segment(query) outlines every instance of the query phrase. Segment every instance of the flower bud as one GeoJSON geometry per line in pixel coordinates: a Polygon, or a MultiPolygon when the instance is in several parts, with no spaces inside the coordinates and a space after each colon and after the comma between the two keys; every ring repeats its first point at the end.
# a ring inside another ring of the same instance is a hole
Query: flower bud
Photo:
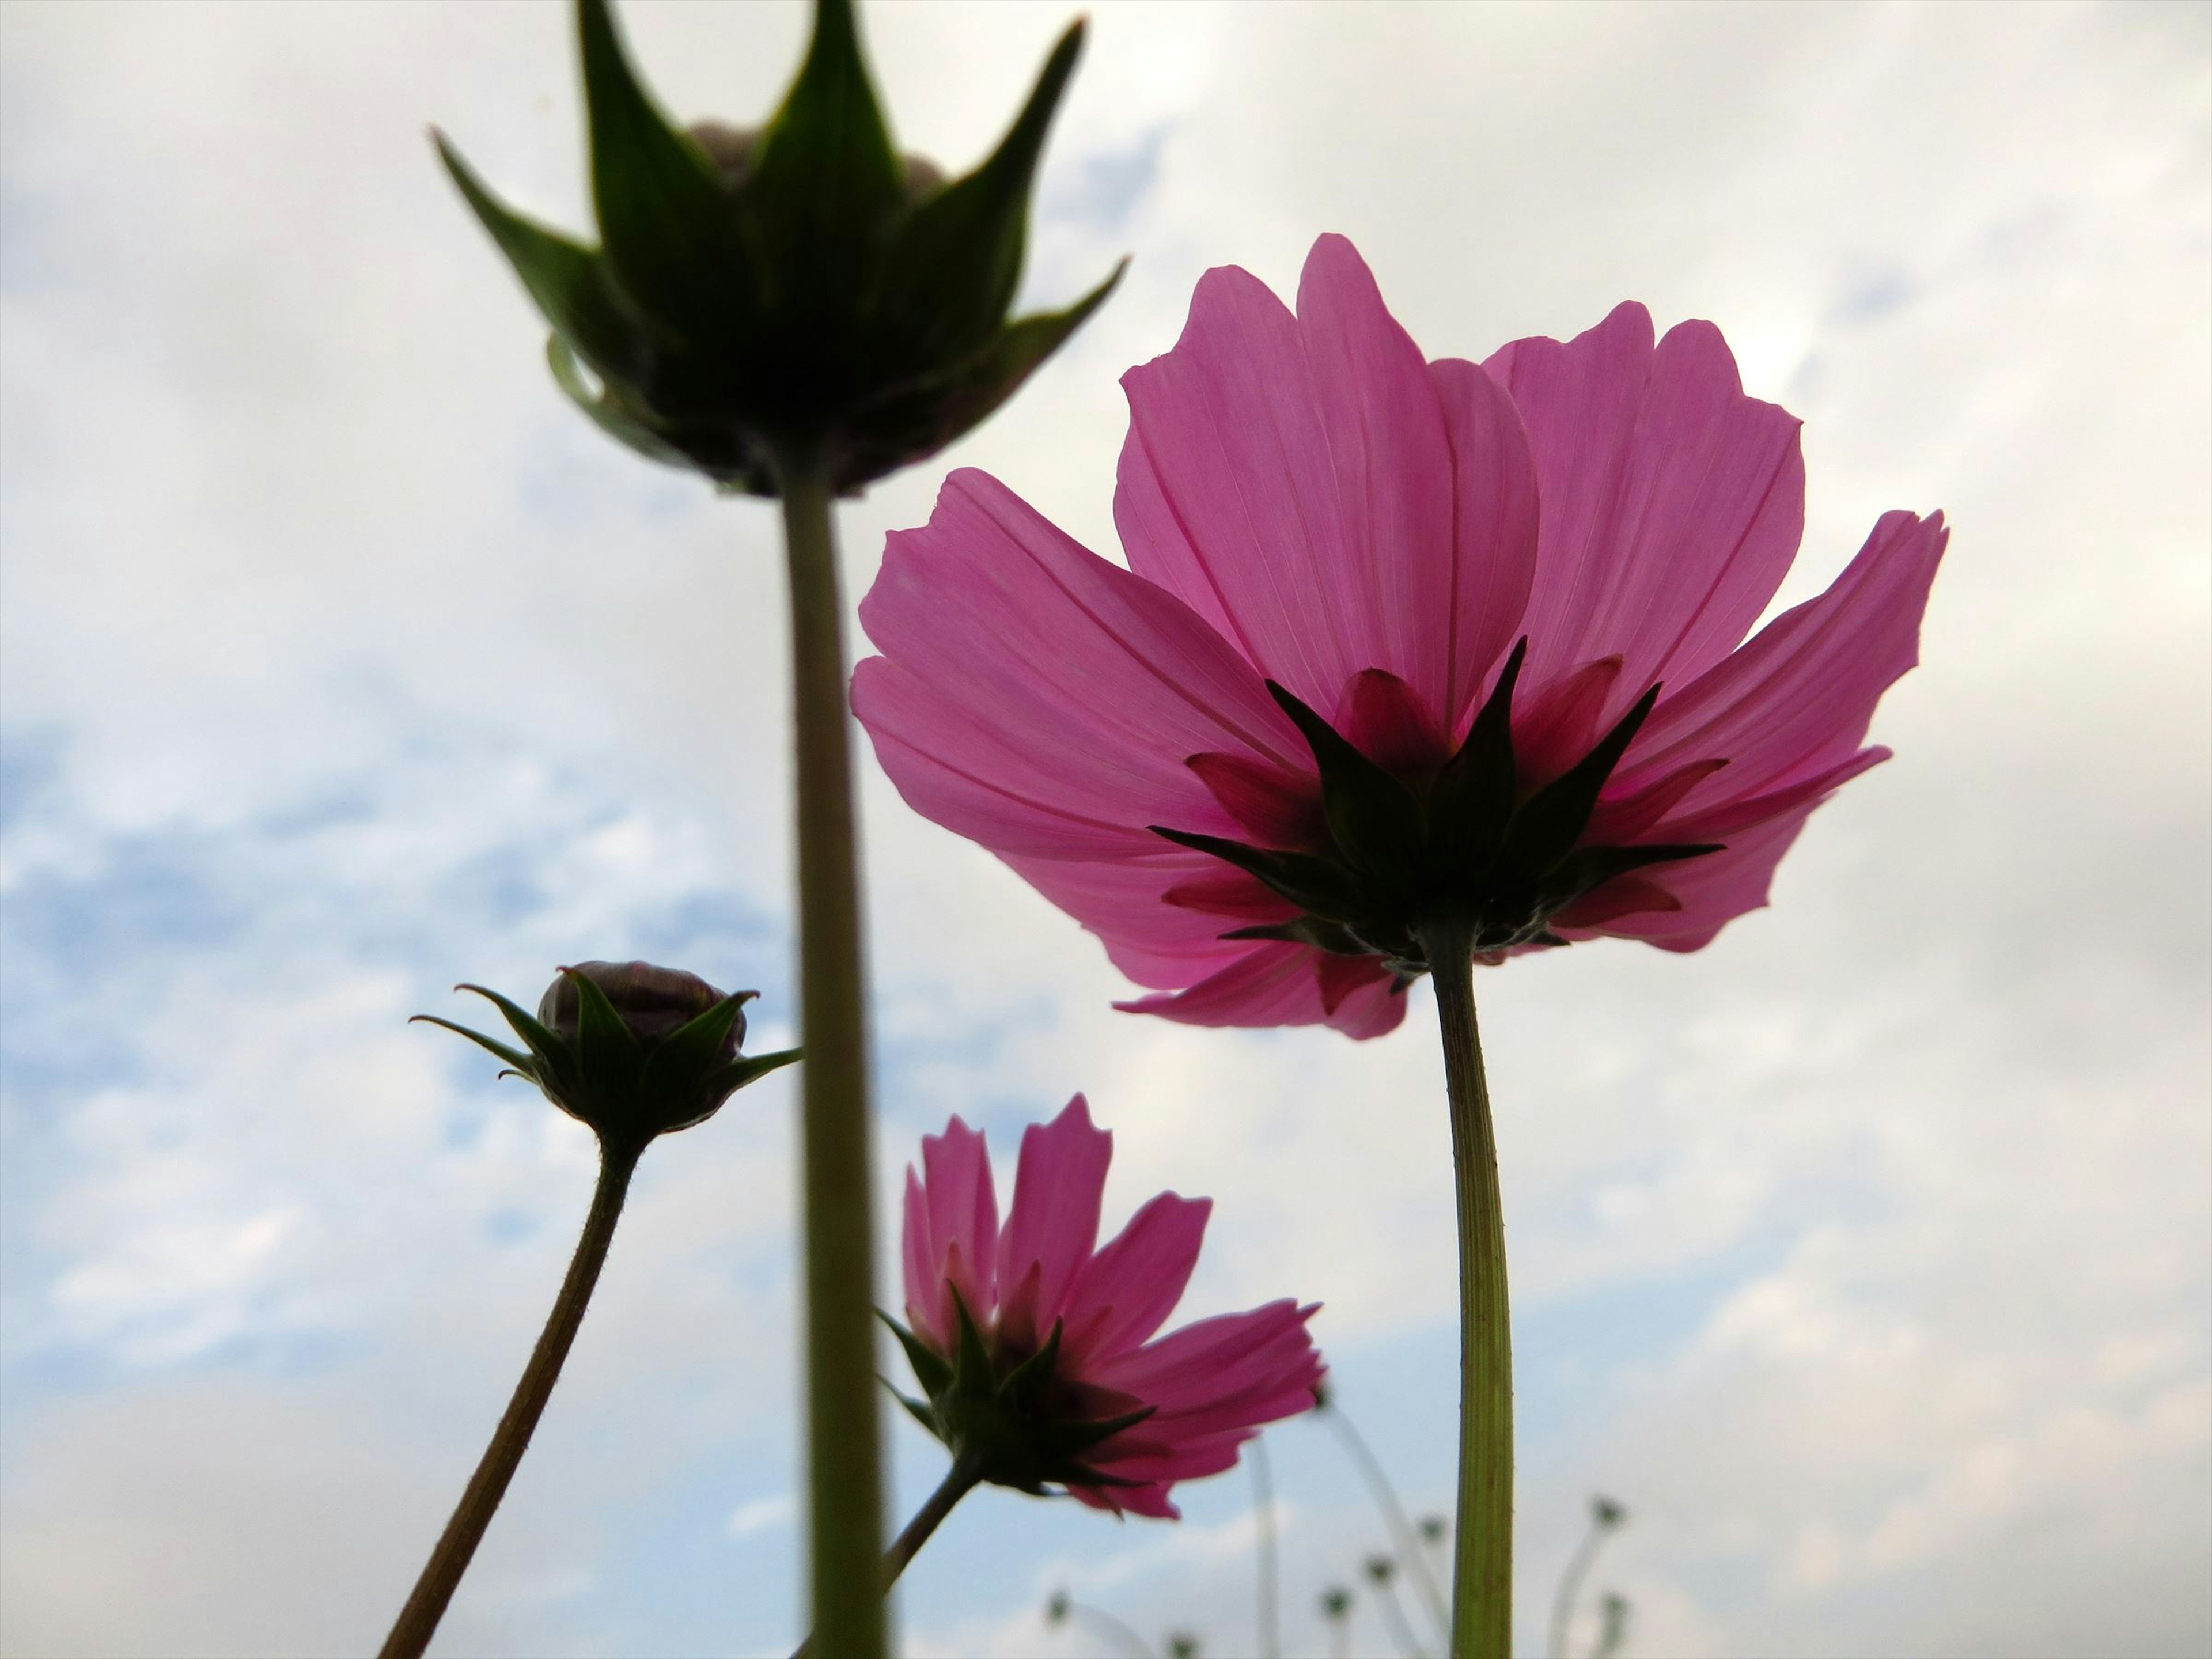
{"type": "Polygon", "coordinates": [[[556,1106],[592,1127],[603,1142],[638,1149],[655,1136],[694,1126],[712,1115],[734,1091],[800,1056],[797,1049],[749,1058],[738,1053],[745,1028],[742,1006],[757,994],[749,991],[726,995],[696,975],[640,962],[617,963],[593,961],[563,968],[544,994],[536,1017],[494,991],[471,983],[457,987],[494,1002],[525,1046],[521,1050],[435,1016],[414,1017],[467,1037],[505,1061],[510,1072],[535,1083],[556,1106]]]}
{"type": "Polygon", "coordinates": [[[1030,186],[1048,129],[1080,49],[1080,22],[1063,34],[1024,107],[996,150],[972,172],[949,183],[934,163],[896,151],[862,55],[852,0],[818,0],[806,59],[775,114],[758,129],[708,120],[677,129],[636,78],[605,0],[579,0],[578,16],[599,247],[584,246],[518,215],[493,196],[441,134],[437,142],[452,176],[554,329],[548,351],[556,380],[608,433],[654,459],[696,469],[729,489],[775,495],[793,465],[825,469],[842,494],[932,453],[988,416],[1105,299],[1121,270],[1067,310],[1007,320],[1024,256],[1030,186]]]}

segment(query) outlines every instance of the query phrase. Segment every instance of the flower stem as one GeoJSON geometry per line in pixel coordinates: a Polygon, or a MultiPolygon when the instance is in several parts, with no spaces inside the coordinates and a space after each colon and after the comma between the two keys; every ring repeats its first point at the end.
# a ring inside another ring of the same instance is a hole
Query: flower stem
{"type": "MultiPolygon", "coordinates": [[[[904,1528],[883,1556],[879,1565],[881,1593],[887,1594],[911,1560],[961,1499],[980,1482],[981,1462],[957,1458],[945,1479],[904,1528]]],[[[810,1659],[816,1648],[816,1637],[810,1635],[795,1649],[791,1659],[810,1659]]],[[[824,1648],[824,1652],[834,1653],[836,1650],[824,1648]]]]}
{"type": "Polygon", "coordinates": [[[1512,1381],[1505,1254],[1493,1126],[1474,1005],[1472,939],[1464,926],[1445,921],[1421,929],[1420,939],[1436,985],[1452,1128],[1460,1253],[1462,1334],[1461,1427],[1450,1652],[1454,1659],[1509,1659],[1511,1637],[1511,1550],[1513,1458],[1512,1381]]]}
{"type": "Polygon", "coordinates": [[[1342,1408],[1339,1397],[1332,1389],[1326,1406],[1316,1413],[1329,1421],[1359,1467],[1390,1532],[1398,1553],[1416,1578],[1441,1638],[1449,1638],[1450,1615],[1412,1526],[1383,1467],[1342,1408]]]}
{"type": "Polygon", "coordinates": [[[1569,1562],[1558,1589],[1552,1613],[1548,1646],[1550,1659],[1566,1659],[1569,1633],[1583,1583],[1610,1528],[1603,1521],[1595,1520],[1569,1562]]]}
{"type": "Polygon", "coordinates": [[[380,1659],[420,1659],[506,1492],[556,1382],[602,1268],[644,1142],[612,1146],[602,1141],[600,1169],[590,1211],[550,1314],[509,1402],[466,1488],[380,1652],[380,1659]]]}
{"type": "Polygon", "coordinates": [[[884,1518],[872,1279],[871,1156],[861,942],[840,581],[832,523],[830,478],[818,455],[783,457],[780,474],[790,593],[795,725],[800,1002],[805,1051],[800,1135],[803,1172],[811,1626],[823,1651],[842,1659],[879,1659],[887,1644],[882,1598],[866,1592],[878,1571],[884,1518]]]}
{"type": "Polygon", "coordinates": [[[1255,1435],[1245,1449],[1255,1491],[1255,1545],[1257,1556],[1258,1631],[1261,1659],[1280,1659],[1279,1601],[1279,1554],[1271,1465],[1263,1435],[1255,1435]]]}

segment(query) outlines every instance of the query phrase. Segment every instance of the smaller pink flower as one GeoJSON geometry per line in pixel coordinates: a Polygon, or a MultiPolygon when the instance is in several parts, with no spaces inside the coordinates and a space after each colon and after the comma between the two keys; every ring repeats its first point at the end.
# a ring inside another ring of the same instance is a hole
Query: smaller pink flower
{"type": "Polygon", "coordinates": [[[979,1479],[1039,1494],[1054,1484],[1093,1508],[1178,1520],[1169,1494],[1174,1482],[1225,1472],[1261,1426],[1309,1409],[1326,1370],[1305,1327],[1318,1306],[1288,1299],[1198,1322],[1152,1340],[1182,1297],[1199,1256],[1212,1200],[1158,1194],[1103,1249],[1096,1242],[1113,1136],[1094,1126],[1080,1094],[1053,1121],[1024,1130],[1011,1213],[1000,1226],[985,1137],[955,1115],[942,1135],[923,1138],[921,1174],[908,1170],[902,1233],[906,1329],[894,1324],[929,1400],[905,1404],[979,1479]]]}

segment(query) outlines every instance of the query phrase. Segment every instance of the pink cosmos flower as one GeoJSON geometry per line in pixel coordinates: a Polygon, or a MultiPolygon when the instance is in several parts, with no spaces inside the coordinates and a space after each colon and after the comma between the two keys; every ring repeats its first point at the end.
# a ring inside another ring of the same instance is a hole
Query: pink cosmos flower
{"type": "Polygon", "coordinates": [[[1052,1122],[1024,1130],[1011,1212],[1000,1226],[985,1137],[954,1116],[942,1135],[923,1138],[921,1175],[908,1170],[902,1236],[906,1329],[896,1329],[930,1400],[907,1405],[980,1479],[1038,1492],[1050,1481],[1092,1507],[1169,1519],[1180,1518],[1169,1494],[1174,1482],[1226,1471],[1261,1425],[1310,1409],[1325,1369],[1305,1327],[1318,1305],[1282,1300],[1243,1313],[1217,1316],[1152,1340],[1181,1298],[1199,1255],[1212,1201],[1164,1193],[1146,1202],[1109,1244],[1096,1242],[1113,1136],[1094,1127],[1080,1094],[1052,1122]]]}
{"type": "Polygon", "coordinates": [[[1765,899],[1775,867],[1814,807],[1889,751],[1863,743],[1878,698],[1917,659],[1918,625],[1947,533],[1940,517],[1887,513],[1834,584],[1744,641],[1790,568],[1802,534],[1803,478],[1796,418],[1742,392],[1732,355],[1711,324],[1682,323],[1657,341],[1645,309],[1629,302],[1574,340],[1520,339],[1481,362],[1423,359],[1347,240],[1323,236],[1306,261],[1295,315],[1249,273],[1231,266],[1202,277],[1176,349],[1123,378],[1132,411],[1114,507],[1128,569],[1088,552],[985,473],[954,472],[926,527],[894,534],[861,619],[882,655],[860,664],[853,700],[887,774],[916,811],[983,844],[1096,934],[1129,977],[1165,994],[1119,1006],[1200,1024],[1328,1024],[1358,1038],[1392,1030],[1424,962],[1416,934],[1442,912],[1468,921],[1481,959],[1611,934],[1691,951],[1765,899]]]}

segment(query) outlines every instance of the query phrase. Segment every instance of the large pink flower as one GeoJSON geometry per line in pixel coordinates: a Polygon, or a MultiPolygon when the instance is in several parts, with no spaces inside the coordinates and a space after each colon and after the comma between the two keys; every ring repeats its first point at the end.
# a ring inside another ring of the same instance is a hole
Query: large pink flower
{"type": "Polygon", "coordinates": [[[927,526],[893,535],[861,618],[882,654],[859,665],[853,701],[888,774],[916,811],[985,845],[1099,937],[1125,974],[1165,994],[1121,1006],[1200,1024],[1328,1024],[1361,1038],[1393,1029],[1423,961],[1413,935],[1441,909],[1467,918],[1484,958],[1611,933],[1689,951],[1765,899],[1775,866],[1816,805],[1888,751],[1863,743],[1878,698],[1917,659],[1918,624],[1947,535],[1940,517],[1887,513],[1832,586],[1744,640],[1790,567],[1803,527],[1798,422],[1742,392],[1731,354],[1712,325],[1685,322],[1658,340],[1644,307],[1626,303],[1574,340],[1521,339],[1482,362],[1423,360],[1347,240],[1323,236],[1307,259],[1296,315],[1242,269],[1207,272],[1176,349],[1124,377],[1132,411],[1115,505],[1128,569],[1087,552],[987,474],[953,473],[927,526]]]}
{"type": "Polygon", "coordinates": [[[1305,1327],[1317,1306],[1286,1300],[1193,1323],[1152,1340],[1182,1297],[1199,1255],[1212,1201],[1158,1194],[1103,1249],[1096,1242],[1113,1136],[1094,1127],[1080,1095],[1052,1122],[1024,1130],[1011,1212],[1000,1227],[985,1137],[954,1116],[943,1135],[923,1138],[921,1175],[908,1170],[903,1228],[904,1343],[929,1399],[908,1406],[956,1454],[975,1460],[975,1478],[1038,1492],[1051,1481],[1095,1508],[1179,1519],[1168,1494],[1174,1482],[1226,1471],[1261,1425],[1308,1410],[1325,1370],[1305,1327]]]}

